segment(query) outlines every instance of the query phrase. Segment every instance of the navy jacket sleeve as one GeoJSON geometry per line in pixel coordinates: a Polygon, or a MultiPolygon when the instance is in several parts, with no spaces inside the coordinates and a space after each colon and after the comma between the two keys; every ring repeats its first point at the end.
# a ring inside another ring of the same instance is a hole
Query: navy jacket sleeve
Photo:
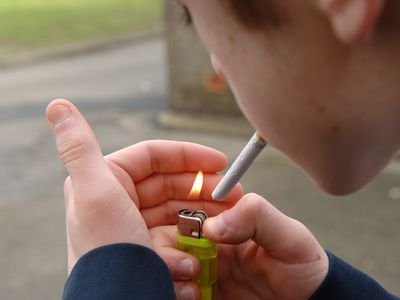
{"type": "Polygon", "coordinates": [[[152,250],[143,246],[132,244],[114,244],[101,247],[93,250],[81,257],[73,269],[65,285],[63,297],[63,300],[116,299],[139,299],[148,300],[152,299],[163,300],[168,300],[175,299],[173,284],[171,275],[166,265],[158,255],[152,250]]]}
{"type": "Polygon", "coordinates": [[[319,288],[309,300],[338,300],[336,299],[345,300],[385,300],[400,299],[400,298],[393,295],[384,290],[378,283],[368,276],[360,271],[354,268],[342,260],[331,253],[327,252],[329,259],[329,270],[326,278],[319,288]]]}

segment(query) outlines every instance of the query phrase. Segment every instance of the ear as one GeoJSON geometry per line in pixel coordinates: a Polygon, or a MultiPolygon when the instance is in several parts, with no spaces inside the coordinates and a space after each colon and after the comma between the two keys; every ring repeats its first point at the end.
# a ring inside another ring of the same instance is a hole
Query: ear
{"type": "Polygon", "coordinates": [[[386,0],[318,0],[320,7],[328,17],[332,26],[334,32],[338,39],[344,43],[349,44],[359,44],[369,39],[372,35],[386,0]]]}

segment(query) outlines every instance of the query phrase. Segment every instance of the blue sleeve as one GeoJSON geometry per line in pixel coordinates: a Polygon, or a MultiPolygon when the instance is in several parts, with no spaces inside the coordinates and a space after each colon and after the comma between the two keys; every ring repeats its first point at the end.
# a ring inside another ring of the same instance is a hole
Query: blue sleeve
{"type": "Polygon", "coordinates": [[[73,269],[65,285],[63,297],[63,300],[92,300],[113,299],[168,300],[175,299],[172,277],[166,265],[158,255],[152,250],[143,246],[132,244],[114,244],[101,247],[93,250],[81,257],[73,269]]]}
{"type": "Polygon", "coordinates": [[[329,270],[327,276],[321,285],[309,300],[338,300],[336,299],[345,300],[369,300],[400,299],[400,298],[389,293],[385,290],[374,280],[365,274],[351,266],[331,253],[327,252],[329,259],[329,270]]]}

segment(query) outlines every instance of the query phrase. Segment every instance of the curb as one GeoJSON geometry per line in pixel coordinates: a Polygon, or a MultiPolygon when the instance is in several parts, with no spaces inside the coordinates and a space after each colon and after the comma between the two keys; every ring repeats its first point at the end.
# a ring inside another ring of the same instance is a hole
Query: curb
{"type": "MultiPolygon", "coordinates": [[[[244,139],[243,147],[247,140],[254,134],[254,130],[243,116],[231,116],[203,114],[196,114],[184,112],[176,112],[169,110],[159,112],[156,118],[156,122],[160,127],[165,128],[181,130],[185,130],[199,132],[217,134],[235,137],[244,139]]],[[[287,158],[281,153],[273,147],[270,147],[260,155],[258,159],[259,160],[272,157],[275,159],[279,158],[287,163],[287,158]]]]}
{"type": "Polygon", "coordinates": [[[17,67],[22,65],[33,64],[39,62],[48,61],[67,57],[71,57],[89,53],[93,53],[125,45],[144,41],[153,39],[160,38],[164,35],[164,29],[160,27],[156,28],[118,36],[111,38],[94,40],[86,42],[77,43],[54,47],[47,48],[29,52],[22,53],[17,55],[2,59],[0,59],[0,67],[1,69],[17,67]]]}
{"type": "Polygon", "coordinates": [[[212,116],[208,114],[197,114],[182,112],[175,112],[170,110],[166,110],[159,113],[157,117],[157,123],[162,127],[166,128],[207,132],[243,137],[250,137],[254,132],[254,130],[244,118],[239,116],[236,117],[220,115],[216,116],[212,116]]]}

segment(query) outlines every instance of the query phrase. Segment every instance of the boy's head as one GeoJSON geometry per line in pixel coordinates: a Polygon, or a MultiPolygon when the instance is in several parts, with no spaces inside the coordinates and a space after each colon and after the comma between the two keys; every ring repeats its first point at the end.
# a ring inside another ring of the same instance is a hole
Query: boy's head
{"type": "Polygon", "coordinates": [[[306,171],[314,181],[327,191],[334,194],[344,194],[352,192],[373,178],[388,163],[400,146],[400,0],[306,0],[179,0],[189,12],[201,38],[210,52],[215,68],[229,83],[243,112],[255,128],[263,133],[268,142],[286,154],[306,171]]]}

